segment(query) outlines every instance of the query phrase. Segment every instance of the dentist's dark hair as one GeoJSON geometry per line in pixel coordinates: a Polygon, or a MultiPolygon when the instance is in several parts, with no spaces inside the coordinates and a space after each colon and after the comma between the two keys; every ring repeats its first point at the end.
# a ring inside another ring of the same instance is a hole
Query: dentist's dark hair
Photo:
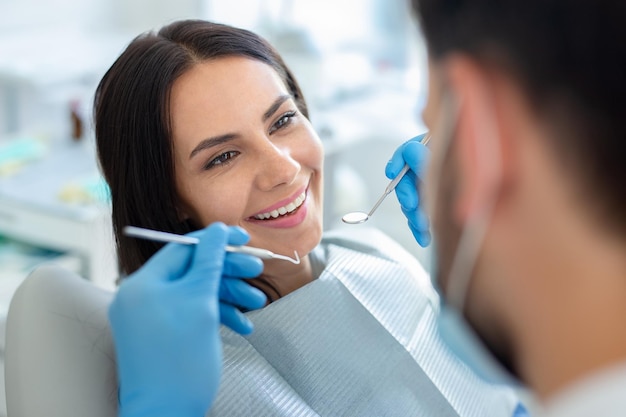
{"type": "Polygon", "coordinates": [[[130,274],[143,265],[163,244],[131,238],[122,235],[123,226],[130,225],[183,234],[201,227],[181,219],[175,185],[171,136],[170,97],[172,86],[177,79],[196,64],[221,57],[234,56],[246,57],[268,64],[279,74],[302,114],[308,118],[307,106],[298,83],[276,50],[261,37],[249,31],[225,25],[196,20],[174,22],[156,32],[145,33],[134,39],[106,73],[97,87],[94,106],[96,144],[101,169],[110,189],[112,204],[112,219],[121,274],[130,274]]]}
{"type": "Polygon", "coordinates": [[[516,79],[525,91],[537,114],[553,132],[551,140],[552,148],[569,175],[580,183],[580,192],[600,224],[626,238],[626,116],[626,2],[616,0],[412,0],[413,7],[419,19],[431,59],[440,60],[453,53],[469,55],[483,65],[499,69],[516,79]]]}

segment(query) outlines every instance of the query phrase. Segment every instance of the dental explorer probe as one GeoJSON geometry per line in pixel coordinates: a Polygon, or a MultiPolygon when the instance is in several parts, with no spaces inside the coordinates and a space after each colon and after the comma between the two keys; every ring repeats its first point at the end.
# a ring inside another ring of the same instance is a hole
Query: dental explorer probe
{"type": "MultiPolygon", "coordinates": [[[[398,174],[388,185],[385,189],[382,195],[368,213],[358,211],[346,213],[342,218],[342,222],[349,224],[358,224],[366,222],[372,215],[389,193],[390,194],[394,189],[407,172],[410,169],[408,164],[405,164],[401,171],[398,174]]],[[[420,142],[420,144],[427,145],[430,139],[430,135],[428,132],[420,142]]]]}
{"type": "MultiPolygon", "coordinates": [[[[194,237],[159,231],[132,226],[125,226],[123,230],[124,235],[131,237],[163,242],[170,242],[191,245],[199,244],[199,239],[194,237]]],[[[225,248],[226,252],[248,254],[263,259],[276,259],[288,261],[294,264],[300,264],[300,259],[297,251],[294,251],[295,259],[283,255],[277,254],[265,249],[242,245],[240,246],[227,245],[225,248]]]]}

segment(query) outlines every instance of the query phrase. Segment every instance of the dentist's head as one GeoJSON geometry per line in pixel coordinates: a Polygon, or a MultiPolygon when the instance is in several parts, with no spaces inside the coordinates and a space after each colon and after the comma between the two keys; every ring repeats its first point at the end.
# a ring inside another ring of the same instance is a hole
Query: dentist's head
{"type": "Polygon", "coordinates": [[[245,30],[204,21],[179,21],[154,32],[137,37],[110,68],[98,87],[95,105],[96,135],[100,164],[112,193],[113,222],[116,234],[120,266],[125,273],[134,272],[161,246],[153,242],[128,238],[120,233],[125,225],[133,225],[177,233],[187,233],[218,221],[243,227],[250,235],[250,244],[282,254],[293,254],[295,249],[304,259],[300,266],[272,260],[265,262],[264,279],[255,281],[273,300],[311,280],[310,264],[305,256],[320,242],[322,229],[322,170],[323,154],[320,141],[309,122],[306,104],[297,82],[275,49],[256,34],[245,30]]]}
{"type": "Polygon", "coordinates": [[[580,0],[414,0],[413,4],[426,39],[429,57],[429,99],[423,115],[432,135],[433,156],[427,183],[431,217],[438,251],[437,280],[449,305],[457,309],[498,361],[544,397],[550,396],[569,383],[606,366],[626,360],[626,332],[622,331],[626,308],[626,142],[623,126],[626,108],[626,5],[613,0],[584,1],[580,0]]]}

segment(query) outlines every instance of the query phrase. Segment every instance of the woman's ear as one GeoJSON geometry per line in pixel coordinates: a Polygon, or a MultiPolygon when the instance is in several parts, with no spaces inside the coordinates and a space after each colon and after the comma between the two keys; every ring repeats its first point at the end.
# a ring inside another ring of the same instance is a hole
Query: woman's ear
{"type": "Polygon", "coordinates": [[[193,216],[191,214],[191,210],[188,209],[185,204],[179,201],[176,204],[176,212],[178,220],[182,223],[187,222],[189,222],[193,216]]]}

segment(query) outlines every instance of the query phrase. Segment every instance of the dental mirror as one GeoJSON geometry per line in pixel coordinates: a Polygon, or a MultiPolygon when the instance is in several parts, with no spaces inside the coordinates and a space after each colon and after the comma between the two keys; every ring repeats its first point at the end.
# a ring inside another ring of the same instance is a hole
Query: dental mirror
{"type": "Polygon", "coordinates": [[[360,212],[352,212],[348,213],[342,217],[342,222],[349,224],[358,224],[366,222],[372,215],[382,202],[388,194],[392,192],[395,188],[399,182],[409,169],[409,167],[406,163],[405,165],[398,175],[392,180],[386,188],[384,192],[369,212],[370,213],[360,212]]]}
{"type": "Polygon", "coordinates": [[[360,212],[356,211],[358,212],[351,212],[346,214],[342,217],[342,221],[349,224],[357,224],[362,223],[368,220],[370,215],[370,214],[364,212],[360,212]]]}
{"type": "MultiPolygon", "coordinates": [[[[365,222],[369,219],[384,200],[388,194],[392,192],[400,181],[409,170],[408,164],[405,164],[401,171],[398,174],[388,185],[381,196],[368,213],[357,211],[345,214],[342,218],[342,222],[349,224],[360,224],[365,222]]],[[[430,135],[426,134],[420,142],[425,146],[430,141],[430,135]]]]}

